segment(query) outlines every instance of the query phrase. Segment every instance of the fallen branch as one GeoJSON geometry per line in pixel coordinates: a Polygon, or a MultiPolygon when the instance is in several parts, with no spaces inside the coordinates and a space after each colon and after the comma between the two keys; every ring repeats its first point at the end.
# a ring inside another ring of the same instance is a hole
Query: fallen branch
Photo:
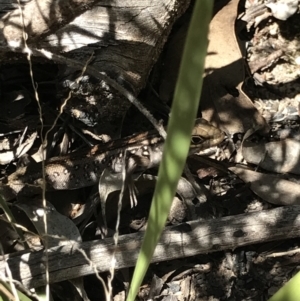
{"type": "MultiPolygon", "coordinates": [[[[296,237],[300,235],[300,206],[289,206],[258,212],[226,217],[204,221],[195,221],[177,226],[166,228],[155,251],[152,262],[158,262],[229,249],[233,249],[247,245],[296,237]]],[[[49,271],[51,283],[83,276],[94,273],[107,271],[110,267],[112,260],[112,254],[115,253],[116,263],[116,269],[134,266],[136,261],[143,237],[143,233],[120,236],[119,246],[114,246],[112,238],[81,243],[71,243],[65,246],[49,249],[49,271]],[[86,258],[82,255],[86,253],[86,258]]],[[[4,256],[11,271],[14,279],[21,281],[27,287],[37,287],[45,284],[45,254],[43,250],[37,252],[17,253],[4,256]]],[[[3,257],[0,263],[0,274],[5,275],[5,263],[3,257]]]]}

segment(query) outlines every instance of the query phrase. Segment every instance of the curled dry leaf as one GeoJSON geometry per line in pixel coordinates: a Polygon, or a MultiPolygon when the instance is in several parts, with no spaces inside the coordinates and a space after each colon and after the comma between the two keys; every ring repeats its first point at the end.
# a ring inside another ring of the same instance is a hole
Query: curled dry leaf
{"type": "Polygon", "coordinates": [[[65,216],[57,212],[53,205],[49,202],[46,202],[47,208],[43,208],[41,201],[19,201],[14,204],[19,208],[24,211],[35,227],[38,233],[44,242],[47,237],[47,244],[49,248],[59,246],[65,245],[70,243],[70,241],[75,242],[80,242],[81,238],[80,234],[77,228],[71,220],[65,216]],[[47,214],[47,236],[45,236],[44,214],[47,214]]]}
{"type": "Polygon", "coordinates": [[[300,141],[293,139],[285,139],[285,140],[270,142],[266,143],[262,141],[257,143],[251,142],[247,140],[243,141],[242,149],[242,153],[245,160],[249,163],[255,164],[264,169],[270,171],[280,173],[289,173],[300,174],[300,141]]]}
{"type": "Polygon", "coordinates": [[[27,153],[31,148],[37,136],[37,132],[35,132],[30,135],[30,136],[26,141],[14,149],[10,151],[0,153],[0,164],[3,165],[8,164],[13,161],[19,158],[23,155],[27,153]]]}
{"type": "Polygon", "coordinates": [[[216,14],[211,21],[210,26],[208,52],[205,64],[205,75],[201,103],[203,110],[203,117],[207,120],[217,125],[223,130],[230,134],[240,132],[244,132],[251,128],[258,128],[265,131],[268,127],[264,119],[254,106],[252,102],[242,90],[242,86],[244,79],[244,70],[245,62],[240,49],[240,42],[237,37],[235,29],[239,0],[234,0],[230,1],[221,1],[218,3],[224,5],[216,14]]]}
{"type": "Polygon", "coordinates": [[[280,176],[276,176],[268,174],[261,173],[243,168],[237,167],[231,167],[228,169],[240,177],[244,182],[251,183],[251,189],[253,192],[264,200],[272,204],[279,205],[300,205],[300,185],[296,183],[280,178],[280,176]]]}
{"type": "MultiPolygon", "coordinates": [[[[66,245],[72,243],[76,246],[76,242],[82,242],[81,236],[78,229],[75,225],[70,219],[56,211],[54,207],[50,202],[46,202],[46,208],[43,209],[42,202],[38,201],[34,202],[24,202],[18,201],[16,204],[17,207],[24,211],[34,225],[37,231],[45,244],[45,239],[47,239],[47,244],[48,248],[66,245]],[[47,214],[47,233],[45,233],[44,214],[47,214]]],[[[71,280],[70,281],[74,286],[84,301],[88,301],[89,300],[85,291],[82,277],[77,278],[72,275],[70,275],[71,280]]]]}

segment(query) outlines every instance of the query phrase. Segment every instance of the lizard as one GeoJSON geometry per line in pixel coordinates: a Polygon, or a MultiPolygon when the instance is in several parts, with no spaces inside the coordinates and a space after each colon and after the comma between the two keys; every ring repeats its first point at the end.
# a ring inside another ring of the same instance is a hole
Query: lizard
{"type": "MultiPolygon", "coordinates": [[[[158,166],[162,157],[164,139],[156,131],[150,131],[114,140],[103,144],[99,144],[89,149],[76,152],[64,156],[54,157],[44,162],[44,166],[46,186],[46,190],[66,190],[77,189],[97,184],[101,175],[105,168],[109,168],[114,173],[121,173],[125,157],[130,164],[127,165],[127,172],[143,171],[158,166]]],[[[41,162],[18,168],[16,171],[0,182],[0,194],[6,202],[13,199],[20,193],[40,193],[43,182],[42,164],[41,162]]],[[[219,144],[224,138],[224,133],[203,119],[197,119],[195,126],[192,133],[192,139],[189,154],[197,152],[219,144]]]]}

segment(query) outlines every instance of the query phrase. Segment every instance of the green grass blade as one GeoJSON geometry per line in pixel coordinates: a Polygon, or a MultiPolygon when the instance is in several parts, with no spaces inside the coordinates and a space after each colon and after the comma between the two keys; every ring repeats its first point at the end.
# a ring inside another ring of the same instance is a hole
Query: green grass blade
{"type": "Polygon", "coordinates": [[[204,64],[207,48],[207,40],[208,28],[211,17],[213,1],[209,0],[198,0],[195,4],[194,10],[185,46],[178,79],[167,133],[167,137],[164,148],[164,152],[158,175],[158,179],[154,194],[149,216],[148,224],[140,253],[137,262],[128,296],[127,301],[134,301],[136,295],[144,277],[165,224],[170,207],[177,188],[177,184],[182,173],[188,153],[192,131],[198,108],[202,85],[202,79],[204,68],[204,64]]]}
{"type": "Polygon", "coordinates": [[[299,301],[300,299],[300,272],[299,272],[292,278],[267,301],[299,301]]]}

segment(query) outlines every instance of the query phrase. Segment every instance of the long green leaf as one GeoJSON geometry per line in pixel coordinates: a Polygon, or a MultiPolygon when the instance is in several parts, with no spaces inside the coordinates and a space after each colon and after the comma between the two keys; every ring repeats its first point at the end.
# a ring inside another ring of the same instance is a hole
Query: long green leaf
{"type": "Polygon", "coordinates": [[[134,301],[136,295],[144,277],[165,224],[172,201],[176,191],[177,185],[183,170],[185,164],[189,149],[191,134],[198,108],[202,85],[202,79],[204,68],[204,64],[207,48],[207,40],[208,28],[211,17],[213,1],[209,0],[198,0],[195,5],[188,33],[184,51],[172,107],[162,161],[158,173],[158,179],[154,194],[149,216],[148,225],[137,262],[128,296],[127,301],[134,301]]]}
{"type": "Polygon", "coordinates": [[[268,301],[299,301],[300,299],[300,272],[298,272],[295,276],[288,281],[281,289],[272,296],[268,301]]]}

